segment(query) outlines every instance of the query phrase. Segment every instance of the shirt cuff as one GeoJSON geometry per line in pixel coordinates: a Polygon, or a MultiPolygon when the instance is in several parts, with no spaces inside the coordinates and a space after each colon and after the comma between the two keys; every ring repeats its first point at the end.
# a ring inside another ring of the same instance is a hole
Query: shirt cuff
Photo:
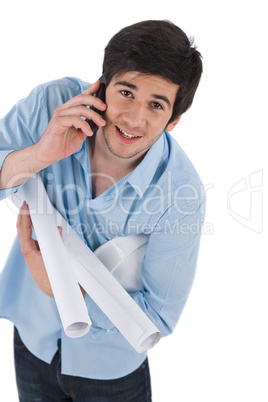
{"type": "MultiPolygon", "coordinates": [[[[4,199],[17,192],[21,185],[14,187],[0,190],[0,201],[4,199]]],[[[4,151],[0,151],[0,171],[6,158],[10,153],[14,152],[14,150],[6,150],[4,151]]]]}

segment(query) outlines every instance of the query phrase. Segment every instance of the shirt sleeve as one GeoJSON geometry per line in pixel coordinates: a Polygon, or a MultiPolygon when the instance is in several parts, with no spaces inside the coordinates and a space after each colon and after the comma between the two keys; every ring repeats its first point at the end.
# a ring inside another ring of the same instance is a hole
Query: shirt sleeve
{"type": "MultiPolygon", "coordinates": [[[[43,90],[42,86],[38,86],[25,98],[19,101],[10,111],[5,117],[0,120],[0,169],[1,169],[6,158],[10,153],[27,147],[32,145],[38,141],[42,135],[47,125],[47,117],[44,111],[44,103],[43,90]]],[[[18,186],[4,190],[0,190],[0,201],[18,190],[18,186]]]]}
{"type": "Polygon", "coordinates": [[[162,217],[158,223],[157,228],[151,235],[149,241],[142,269],[143,290],[134,294],[133,298],[161,332],[162,336],[166,336],[172,333],[179,319],[187,301],[194,281],[196,270],[202,229],[205,211],[205,200],[195,210],[185,214],[180,220],[178,217],[176,206],[171,207],[162,217]]]}
{"type": "MultiPolygon", "coordinates": [[[[189,212],[184,214],[178,213],[177,206],[172,206],[166,211],[158,222],[150,236],[148,245],[142,268],[142,273],[143,289],[131,295],[135,301],[157,327],[160,331],[163,337],[172,333],[180,317],[189,296],[195,277],[199,249],[202,229],[205,213],[205,198],[202,202],[189,212]]],[[[93,326],[101,330],[116,330],[111,322],[87,294],[86,300],[93,326]]]]}

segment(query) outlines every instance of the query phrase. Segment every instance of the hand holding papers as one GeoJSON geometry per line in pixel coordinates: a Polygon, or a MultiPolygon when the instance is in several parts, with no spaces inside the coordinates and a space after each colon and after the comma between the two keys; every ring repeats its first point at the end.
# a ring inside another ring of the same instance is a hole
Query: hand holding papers
{"type": "MultiPolygon", "coordinates": [[[[87,310],[79,285],[81,285],[133,347],[140,353],[153,347],[161,339],[161,333],[130,296],[121,284],[131,291],[137,291],[142,285],[140,275],[136,276],[134,271],[129,271],[128,277],[124,278],[122,268],[120,273],[120,263],[116,265],[117,280],[96,255],[105,255],[100,249],[94,254],[77,234],[53,207],[49,200],[41,179],[39,175],[28,180],[13,197],[13,201],[18,205],[15,199],[20,200],[20,205],[25,199],[29,206],[32,222],[47,271],[63,326],[67,335],[73,337],[82,336],[89,330],[91,322],[87,310]],[[60,221],[63,230],[62,239],[58,232],[57,225],[60,221]]],[[[148,237],[140,235],[127,238],[120,238],[122,252],[124,239],[126,242],[126,254],[130,261],[135,248],[145,251],[148,237]]]]}
{"type": "Polygon", "coordinates": [[[84,335],[90,329],[91,321],[78,283],[61,238],[56,225],[52,206],[47,195],[42,182],[39,176],[38,176],[27,181],[12,198],[13,202],[18,206],[25,200],[29,207],[31,218],[40,249],[45,265],[52,289],[64,330],[67,336],[72,337],[76,337],[84,335]]]}

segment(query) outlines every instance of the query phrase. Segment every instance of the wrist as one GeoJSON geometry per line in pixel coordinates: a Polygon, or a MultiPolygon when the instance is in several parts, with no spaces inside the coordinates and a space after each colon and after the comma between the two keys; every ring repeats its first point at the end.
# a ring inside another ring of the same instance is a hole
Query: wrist
{"type": "Polygon", "coordinates": [[[52,163],[47,161],[43,158],[41,150],[42,149],[38,142],[28,148],[29,152],[29,158],[31,158],[31,160],[29,163],[29,172],[33,174],[35,174],[49,166],[52,163]]]}
{"type": "Polygon", "coordinates": [[[38,155],[38,150],[36,144],[32,144],[34,145],[28,147],[21,150],[11,152],[6,158],[3,164],[2,168],[0,172],[0,189],[4,189],[11,188],[18,186],[22,184],[35,174],[44,169],[47,165],[41,161],[38,155]]]}

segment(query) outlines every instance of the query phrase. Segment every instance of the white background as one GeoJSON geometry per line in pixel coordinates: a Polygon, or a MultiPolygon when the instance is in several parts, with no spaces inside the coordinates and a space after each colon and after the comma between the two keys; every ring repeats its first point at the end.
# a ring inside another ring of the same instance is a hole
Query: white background
{"type": "MultiPolygon", "coordinates": [[[[150,361],[154,402],[207,402],[268,401],[267,377],[268,373],[268,336],[267,317],[268,299],[266,269],[267,227],[265,206],[267,198],[267,149],[264,144],[267,133],[267,33],[266,7],[264,1],[228,0],[221,2],[205,0],[180,1],[168,0],[161,2],[147,0],[130,2],[117,0],[104,3],[81,0],[72,1],[48,0],[44,2],[24,0],[0,3],[0,16],[1,59],[0,68],[0,117],[4,116],[16,101],[26,96],[32,88],[40,83],[65,76],[74,76],[92,82],[100,76],[104,48],[111,36],[123,27],[145,19],[169,19],[183,29],[189,36],[194,35],[196,44],[203,55],[204,74],[192,108],[186,113],[173,133],[193,161],[207,188],[208,206],[196,279],[189,300],[178,325],[172,335],[164,339],[150,353],[150,361]]],[[[0,320],[0,386],[4,402],[17,402],[13,363],[12,340],[12,324],[4,320],[0,320]]],[[[3,200],[0,205],[0,271],[3,266],[15,234],[16,218],[3,200]]]]}

